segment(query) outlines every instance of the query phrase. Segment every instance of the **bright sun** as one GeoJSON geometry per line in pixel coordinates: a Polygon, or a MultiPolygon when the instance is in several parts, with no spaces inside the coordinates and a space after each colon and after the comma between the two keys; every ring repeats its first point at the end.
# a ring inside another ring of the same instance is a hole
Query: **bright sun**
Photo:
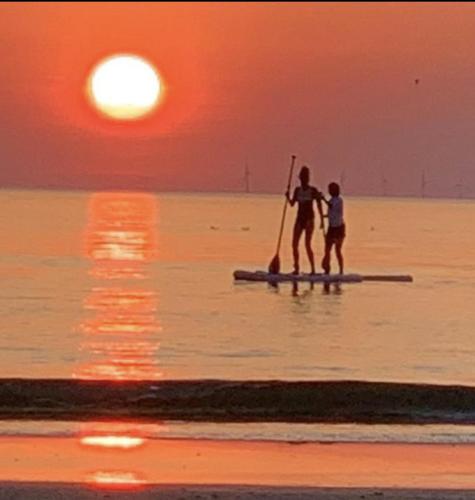
{"type": "Polygon", "coordinates": [[[88,81],[88,93],[92,102],[97,109],[110,118],[121,120],[131,120],[140,118],[151,112],[157,104],[160,96],[161,84],[159,76],[153,65],[141,57],[134,55],[115,55],[101,61],[93,70],[88,81]]]}

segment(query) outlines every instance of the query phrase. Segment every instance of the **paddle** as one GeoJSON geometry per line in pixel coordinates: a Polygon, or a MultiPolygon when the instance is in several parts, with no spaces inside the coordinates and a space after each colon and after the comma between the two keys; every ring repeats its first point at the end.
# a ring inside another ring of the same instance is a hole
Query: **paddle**
{"type": "MultiPolygon", "coordinates": [[[[326,233],[324,221],[321,228],[323,237],[324,255],[321,262],[321,266],[325,273],[328,274],[329,272],[330,263],[329,261],[329,257],[325,258],[326,242],[326,233]]],[[[328,205],[328,203],[324,197],[322,197],[323,201],[328,205]]]]}
{"type": "MultiPolygon", "coordinates": [[[[330,266],[329,257],[328,257],[324,254],[324,257],[322,258],[321,265],[322,268],[326,274],[329,274],[330,268],[329,270],[330,266]]],[[[326,234],[325,227],[322,227],[322,231],[324,243],[324,251],[325,253],[326,247],[326,234]]]]}
{"type": "MultiPolygon", "coordinates": [[[[276,254],[270,263],[268,270],[270,274],[278,274],[280,271],[280,261],[279,254],[280,248],[283,232],[288,201],[286,197],[285,201],[280,228],[279,236],[277,246],[276,254]]],[[[291,163],[287,187],[287,191],[290,191],[290,188],[292,177],[296,156],[292,155],[291,159],[291,163]]]]}

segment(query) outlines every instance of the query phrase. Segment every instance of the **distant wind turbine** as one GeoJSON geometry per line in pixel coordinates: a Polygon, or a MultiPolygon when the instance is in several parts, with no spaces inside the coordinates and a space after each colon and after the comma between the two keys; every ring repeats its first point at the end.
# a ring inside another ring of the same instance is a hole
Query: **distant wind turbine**
{"type": "Polygon", "coordinates": [[[464,183],[462,178],[460,178],[459,182],[454,186],[457,191],[457,196],[458,198],[462,198],[464,195],[464,194],[466,187],[465,183],[464,183]]]}
{"type": "Polygon", "coordinates": [[[340,174],[340,178],[339,181],[341,190],[344,191],[345,181],[346,181],[345,170],[343,169],[340,174]]]}
{"type": "Polygon", "coordinates": [[[382,174],[381,183],[382,181],[382,190],[384,198],[386,195],[387,197],[387,184],[388,182],[384,174],[382,174]]]}
{"type": "Polygon", "coordinates": [[[425,170],[422,170],[421,179],[421,197],[424,198],[425,198],[426,192],[426,188],[427,182],[425,172],[425,170]]]}
{"type": "Polygon", "coordinates": [[[247,161],[245,165],[244,176],[244,184],[245,192],[248,193],[250,192],[250,172],[247,161]]]}

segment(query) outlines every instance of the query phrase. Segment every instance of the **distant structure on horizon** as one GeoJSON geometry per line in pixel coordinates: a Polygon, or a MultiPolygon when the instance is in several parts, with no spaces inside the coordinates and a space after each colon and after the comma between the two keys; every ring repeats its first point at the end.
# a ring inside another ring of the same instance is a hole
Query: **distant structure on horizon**
{"type": "Polygon", "coordinates": [[[345,174],[345,170],[343,169],[340,174],[340,178],[339,181],[341,190],[344,191],[346,178],[345,174]]]}
{"type": "Polygon", "coordinates": [[[244,172],[244,189],[246,193],[250,193],[250,171],[248,165],[248,164],[246,161],[244,172]]]}
{"type": "Polygon", "coordinates": [[[427,182],[425,172],[425,170],[422,170],[421,179],[421,197],[424,198],[425,198],[426,194],[426,188],[427,182]]]}
{"type": "Polygon", "coordinates": [[[459,199],[464,197],[464,196],[466,193],[466,186],[462,178],[460,178],[458,183],[454,186],[457,191],[457,196],[459,199]]]}
{"type": "Polygon", "coordinates": [[[387,184],[388,182],[384,174],[382,174],[381,182],[382,184],[382,196],[385,197],[387,196],[387,184]]]}

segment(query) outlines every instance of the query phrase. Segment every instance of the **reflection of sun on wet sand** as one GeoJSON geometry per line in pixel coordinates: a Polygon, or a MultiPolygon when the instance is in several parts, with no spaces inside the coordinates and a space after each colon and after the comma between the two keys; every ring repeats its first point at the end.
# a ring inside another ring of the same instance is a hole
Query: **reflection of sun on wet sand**
{"type": "Polygon", "coordinates": [[[134,489],[146,483],[145,479],[140,479],[137,473],[126,471],[98,471],[86,476],[85,481],[86,483],[90,483],[97,487],[103,487],[107,489],[113,488],[114,489],[134,489]]]}
{"type": "MultiPolygon", "coordinates": [[[[131,380],[151,380],[160,378],[157,357],[159,344],[153,337],[161,329],[156,317],[156,293],[147,283],[150,278],[147,266],[157,254],[156,215],[156,200],[152,195],[123,193],[96,193],[90,199],[85,241],[85,254],[92,262],[91,275],[99,284],[94,286],[84,302],[85,311],[94,315],[84,319],[79,327],[84,336],[80,348],[86,360],[73,375],[74,378],[120,381],[131,380]]],[[[115,451],[119,453],[144,446],[146,439],[136,424],[102,423],[81,423],[79,434],[82,447],[115,451]]],[[[86,474],[85,482],[106,486],[127,487],[138,486],[145,481],[138,472],[129,470],[109,470],[103,469],[86,474]]]]}
{"type": "MultiPolygon", "coordinates": [[[[58,484],[51,486],[58,493],[53,497],[34,495],[38,485],[23,486],[30,489],[30,495],[6,496],[23,500],[43,498],[105,498],[101,496],[86,496],[85,487],[101,490],[126,488],[131,494],[126,498],[135,498],[133,490],[140,489],[139,498],[197,498],[201,492],[201,498],[281,498],[278,491],[269,486],[285,488],[289,498],[307,498],[356,499],[375,491],[385,498],[428,499],[474,498],[475,494],[463,492],[475,486],[473,467],[475,456],[475,447],[470,445],[447,445],[355,443],[304,443],[298,444],[251,441],[219,441],[192,439],[175,439],[149,440],[146,445],[125,449],[78,445],[77,441],[65,438],[13,438],[0,440],[0,481],[76,483],[77,487],[71,488],[58,484]],[[453,488],[459,491],[458,496],[433,491],[427,492],[429,488],[453,488]],[[319,488],[350,488],[341,491],[329,492],[318,490],[306,492],[306,487],[319,488]],[[391,494],[382,488],[419,488],[423,492],[393,490],[391,494]],[[242,489],[248,492],[245,497],[237,494],[242,489]],[[364,492],[358,488],[371,488],[364,492]],[[418,457],[408,461],[408,456],[418,457]],[[192,492],[197,496],[188,496],[192,492]]],[[[22,494],[22,486],[11,483],[12,489],[17,487],[22,494]]],[[[2,498],[2,486],[0,482],[0,498],[2,498]]]]}
{"type": "Polygon", "coordinates": [[[120,435],[121,436],[102,435],[96,436],[90,435],[81,438],[81,444],[88,446],[98,446],[106,448],[115,448],[128,449],[135,448],[144,444],[145,439],[137,436],[130,436],[120,435]]]}

